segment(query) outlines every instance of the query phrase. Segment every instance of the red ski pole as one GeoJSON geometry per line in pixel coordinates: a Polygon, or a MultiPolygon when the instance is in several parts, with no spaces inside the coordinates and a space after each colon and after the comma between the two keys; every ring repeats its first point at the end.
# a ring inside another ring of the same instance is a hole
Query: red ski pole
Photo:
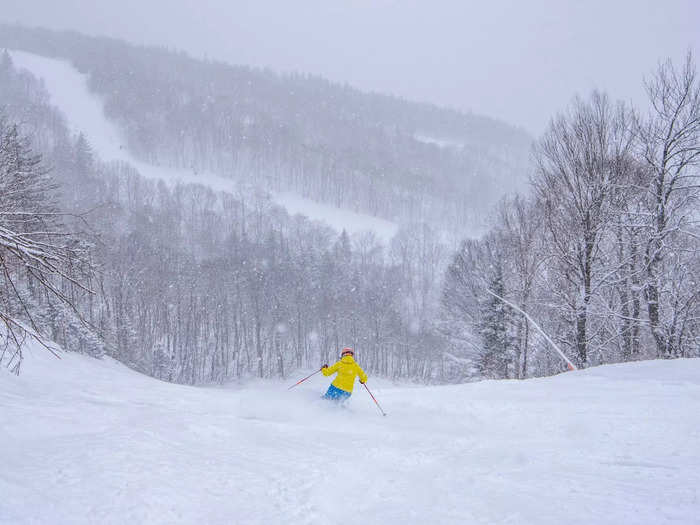
{"type": "Polygon", "coordinates": [[[377,406],[380,412],[383,416],[386,416],[387,415],[383,410],[374,396],[369,389],[365,383],[362,383],[365,388],[377,406]]]}
{"type": "Polygon", "coordinates": [[[308,379],[321,371],[321,369],[319,369],[319,370],[302,379],[293,385],[288,388],[288,390],[289,390],[300,384],[308,379]]]}

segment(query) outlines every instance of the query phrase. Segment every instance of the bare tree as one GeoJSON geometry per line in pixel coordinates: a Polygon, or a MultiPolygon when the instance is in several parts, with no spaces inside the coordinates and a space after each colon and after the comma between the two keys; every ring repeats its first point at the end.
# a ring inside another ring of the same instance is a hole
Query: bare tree
{"type": "Polygon", "coordinates": [[[596,291],[601,253],[601,244],[611,216],[610,197],[613,189],[623,175],[624,161],[628,156],[632,144],[628,111],[623,105],[610,103],[606,95],[595,91],[588,103],[577,98],[569,112],[554,119],[535,151],[537,170],[533,181],[537,196],[543,208],[552,252],[558,262],[566,287],[560,292],[560,297],[573,318],[573,335],[576,357],[580,366],[587,366],[589,343],[592,337],[589,327],[591,302],[596,291]]]}
{"type": "Polygon", "coordinates": [[[688,54],[681,70],[677,70],[669,60],[661,64],[646,86],[651,105],[651,112],[647,119],[638,121],[637,132],[641,156],[648,168],[647,194],[645,215],[647,219],[647,232],[644,250],[644,266],[645,270],[644,289],[650,328],[659,356],[668,357],[679,355],[680,350],[674,342],[673,329],[674,324],[673,299],[669,301],[664,299],[677,276],[669,275],[664,267],[670,253],[675,252],[673,245],[679,243],[679,238],[693,236],[691,230],[698,219],[697,208],[699,183],[698,170],[700,163],[700,87],[692,54],[688,54]]]}
{"type": "MultiPolygon", "coordinates": [[[[548,261],[542,250],[542,213],[531,200],[527,200],[520,196],[502,201],[499,211],[499,226],[502,230],[505,240],[504,247],[513,266],[514,282],[512,286],[517,296],[516,302],[520,310],[528,312],[534,287],[541,267],[548,261]]],[[[517,333],[516,378],[526,378],[528,371],[528,350],[531,343],[530,336],[530,324],[525,316],[519,315],[518,320],[517,333]]]]}

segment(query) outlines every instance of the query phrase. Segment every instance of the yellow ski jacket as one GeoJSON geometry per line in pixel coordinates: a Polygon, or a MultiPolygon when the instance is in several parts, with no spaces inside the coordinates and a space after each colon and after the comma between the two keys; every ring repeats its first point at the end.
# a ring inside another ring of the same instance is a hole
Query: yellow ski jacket
{"type": "Polygon", "coordinates": [[[352,356],[346,355],[333,365],[322,369],[323,376],[329,376],[337,372],[337,376],[332,383],[333,386],[347,392],[352,392],[354,387],[355,377],[359,376],[361,382],[367,382],[367,375],[355,361],[352,356]]]}

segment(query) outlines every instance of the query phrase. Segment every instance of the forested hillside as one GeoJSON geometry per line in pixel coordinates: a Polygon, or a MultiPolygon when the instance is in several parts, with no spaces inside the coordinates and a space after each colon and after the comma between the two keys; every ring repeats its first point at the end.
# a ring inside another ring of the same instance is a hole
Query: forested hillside
{"type": "Polygon", "coordinates": [[[525,133],[494,120],[377,94],[369,94],[308,75],[280,75],[272,72],[202,60],[163,49],[136,47],[114,40],[36,29],[0,26],[0,46],[68,60],[89,77],[90,87],[104,99],[106,112],[125,131],[125,147],[147,162],[189,169],[194,173],[205,171],[252,182],[272,191],[292,191],[325,202],[404,223],[427,222],[463,236],[483,225],[483,217],[502,194],[522,186],[527,176],[527,162],[531,140],[525,133]]]}
{"type": "Polygon", "coordinates": [[[698,228],[700,149],[700,88],[692,55],[682,64],[663,63],[647,82],[649,108],[634,108],[596,91],[557,114],[534,148],[534,164],[524,160],[528,137],[494,121],[335,85],[314,77],[290,76],[197,60],[176,53],[72,34],[2,26],[0,45],[58,58],[65,74],[85,74],[109,116],[124,131],[124,147],[134,155],[107,162],[86,136],[69,128],[70,103],[60,112],[51,102],[50,86],[16,65],[8,51],[0,57],[0,184],[0,319],[7,331],[0,333],[0,363],[18,371],[23,337],[30,336],[92,355],[108,354],[145,373],[173,382],[204,383],[248,376],[285,377],[292,369],[317,367],[333,358],[340,347],[353,346],[368,373],[436,382],[549,375],[570,367],[653,358],[697,357],[700,352],[700,232],[698,228]],[[391,240],[339,231],[288,213],[262,190],[288,190],[397,221],[399,228],[391,240]],[[190,173],[187,184],[143,176],[141,167],[168,166],[190,173]],[[533,191],[503,198],[491,209],[500,184],[516,190],[520,174],[530,172],[533,191]],[[220,191],[206,184],[208,172],[242,181],[246,191],[220,191]],[[473,215],[490,218],[487,231],[473,239],[473,215]],[[458,235],[462,241],[456,250],[447,234],[458,235]]]}
{"type": "MultiPolygon", "coordinates": [[[[1,314],[13,336],[3,339],[6,345],[27,335],[25,327],[70,349],[98,355],[105,352],[143,372],[171,381],[194,383],[223,380],[244,375],[285,376],[288,369],[331,360],[337,347],[350,344],[361,350],[366,369],[387,375],[437,379],[441,357],[429,331],[433,308],[426,298],[438,285],[435,262],[439,249],[429,228],[400,232],[388,249],[369,236],[355,239],[299,216],[294,218],[263,196],[240,198],[199,185],[172,185],[145,179],[127,163],[102,163],[84,137],[68,132],[62,115],[48,104],[48,93],[34,76],[16,68],[7,52],[0,61],[0,92],[7,117],[2,126],[3,203],[0,212],[1,223],[19,236],[40,239],[52,258],[54,252],[62,257],[41,276],[32,275],[32,250],[16,252],[6,243],[1,314]],[[91,247],[86,256],[64,257],[74,238],[91,247]],[[60,210],[54,238],[45,238],[45,220],[60,210]],[[67,270],[84,266],[80,281],[73,280],[67,270]],[[51,286],[51,294],[35,280],[38,276],[51,286]],[[432,281],[418,281],[419,267],[432,281]],[[31,218],[18,225],[17,215],[31,218]]],[[[21,352],[2,352],[6,361],[21,359],[21,352]]]]}

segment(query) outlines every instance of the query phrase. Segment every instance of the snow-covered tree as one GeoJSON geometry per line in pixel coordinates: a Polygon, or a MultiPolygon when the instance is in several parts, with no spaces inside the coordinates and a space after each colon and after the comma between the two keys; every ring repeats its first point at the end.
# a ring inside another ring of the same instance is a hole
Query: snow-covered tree
{"type": "Polygon", "coordinates": [[[499,299],[507,296],[504,280],[502,259],[497,256],[490,271],[487,287],[494,295],[488,294],[482,302],[479,324],[479,332],[482,342],[478,365],[482,376],[492,378],[507,378],[511,376],[511,368],[514,363],[516,345],[512,334],[513,318],[512,309],[499,299]]]}
{"type": "MultiPolygon", "coordinates": [[[[698,300],[697,281],[689,275],[689,267],[678,259],[687,260],[680,252],[688,252],[689,245],[696,245],[697,235],[700,180],[700,83],[693,58],[690,52],[680,70],[669,61],[663,63],[646,85],[651,105],[649,117],[640,121],[637,128],[641,158],[648,168],[644,199],[644,207],[638,219],[646,225],[644,232],[644,291],[650,328],[659,356],[672,357],[685,354],[689,341],[677,340],[680,325],[692,320],[698,300]],[[674,288],[681,279],[691,286],[690,295],[678,295],[674,288]]],[[[697,246],[690,253],[697,257],[697,246]]]]}
{"type": "Polygon", "coordinates": [[[591,326],[593,302],[603,283],[603,277],[606,272],[602,245],[614,212],[611,205],[613,193],[626,174],[632,143],[629,111],[624,106],[611,104],[604,94],[594,92],[589,103],[577,98],[568,112],[554,119],[536,149],[536,173],[533,180],[538,200],[542,205],[551,253],[559,265],[562,287],[558,296],[571,320],[575,354],[579,365],[586,366],[589,359],[589,349],[598,328],[591,326]]]}
{"type": "Polygon", "coordinates": [[[17,125],[0,119],[0,235],[0,320],[5,327],[1,337],[14,346],[14,351],[7,364],[18,372],[22,357],[22,343],[27,334],[44,344],[45,330],[34,321],[37,311],[34,303],[37,295],[47,295],[47,301],[56,300],[78,313],[72,287],[84,292],[90,292],[83,280],[90,270],[85,246],[68,231],[62,221],[53,194],[55,186],[42,162],[41,157],[32,150],[29,138],[21,134],[17,125]]]}

